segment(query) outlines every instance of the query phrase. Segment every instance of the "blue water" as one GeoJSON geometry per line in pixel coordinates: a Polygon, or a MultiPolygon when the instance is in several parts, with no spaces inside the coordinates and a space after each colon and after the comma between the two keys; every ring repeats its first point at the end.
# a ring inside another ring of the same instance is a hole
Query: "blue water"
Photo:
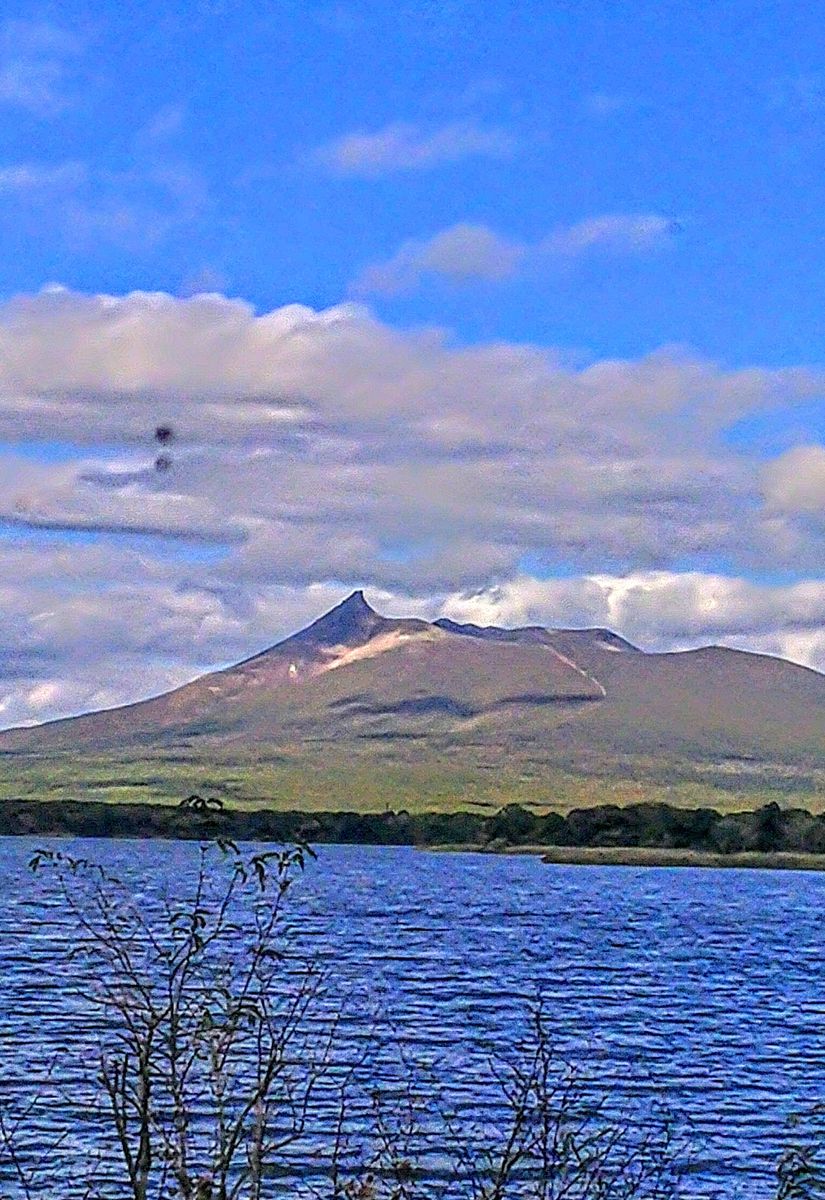
{"type": "MultiPolygon", "coordinates": [[[[400,1046],[409,1061],[423,1063],[456,1094],[479,1099],[488,1055],[511,1046],[525,1026],[528,1004],[541,992],[559,1054],[584,1067],[618,1098],[662,1097],[692,1124],[695,1149],[685,1195],[766,1200],[775,1193],[775,1160],[788,1140],[788,1117],[825,1098],[825,979],[822,923],[825,873],[549,866],[534,858],[428,854],[405,848],[323,847],[292,895],[291,926],[302,947],[328,967],[328,1004],[344,1009],[339,1038],[343,1043],[400,1046]]],[[[48,879],[32,878],[25,866],[34,844],[26,839],[0,839],[0,1069],[4,1096],[21,1097],[40,1066],[58,1051],[88,1059],[89,1028],[64,959],[70,919],[50,898],[48,879]]],[[[102,842],[69,843],[134,883],[148,904],[170,884],[191,875],[196,848],[178,842],[102,842]]]]}

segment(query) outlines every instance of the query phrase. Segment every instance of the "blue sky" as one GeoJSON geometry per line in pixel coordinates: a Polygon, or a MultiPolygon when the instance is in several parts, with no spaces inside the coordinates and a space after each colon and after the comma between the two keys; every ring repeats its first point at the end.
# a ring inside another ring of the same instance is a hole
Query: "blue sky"
{"type": "Polygon", "coordinates": [[[65,228],[55,207],[60,189],[6,191],[0,200],[6,253],[0,266],[0,287],[6,294],[54,279],[82,290],[156,288],[177,292],[211,280],[264,308],[295,300],[322,307],[338,301],[365,264],[388,258],[406,238],[426,238],[462,220],[484,223],[506,238],[537,242],[554,229],[602,213],[658,213],[680,224],[672,245],[651,256],[585,256],[583,261],[545,264],[499,286],[469,289],[431,278],[414,295],[376,301],[377,309],[394,323],[443,322],[468,339],[527,338],[585,355],[635,354],[674,340],[729,363],[821,362],[823,355],[821,311],[825,222],[825,37],[818,7],[787,3],[534,4],[486,3],[215,3],[81,4],[17,10],[35,44],[24,53],[53,72],[41,104],[6,105],[0,115],[0,162],[74,168],[89,178],[74,187],[76,204],[101,213],[85,233],[65,228]],[[388,169],[371,178],[332,175],[311,161],[311,150],[355,131],[375,133],[402,122],[418,127],[423,138],[450,125],[500,134],[509,149],[448,158],[424,170],[388,169]],[[37,21],[65,35],[65,44],[37,46],[37,21]],[[134,208],[134,225],[117,231],[116,207],[134,208]],[[178,172],[178,194],[170,197],[160,177],[178,172]],[[159,233],[163,210],[172,228],[159,233]]]}
{"type": "Polygon", "coordinates": [[[9,656],[23,655],[32,686],[0,685],[0,719],[31,719],[156,689],[272,640],[348,587],[364,583],[389,607],[563,623],[612,622],[654,649],[719,639],[825,666],[825,323],[822,318],[825,251],[825,32],[818,7],[787,3],[468,3],[463,0],[268,4],[205,0],[136,4],[65,2],[5,9],[0,28],[0,352],[0,555],[24,582],[11,598],[9,656]],[[136,590],[169,621],[161,643],[130,633],[88,597],[136,590]],[[154,424],[175,418],[174,469],[152,473],[154,424]]]}

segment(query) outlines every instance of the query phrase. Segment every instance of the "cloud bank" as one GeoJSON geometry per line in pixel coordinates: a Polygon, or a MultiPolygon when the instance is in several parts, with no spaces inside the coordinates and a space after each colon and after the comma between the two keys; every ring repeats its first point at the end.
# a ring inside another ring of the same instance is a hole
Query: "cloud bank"
{"type": "Polygon", "coordinates": [[[724,432],[750,415],[810,402],[823,391],[824,373],[807,368],[730,370],[667,347],[643,358],[572,365],[548,348],[504,343],[461,346],[439,330],[398,332],[352,303],[318,311],[292,304],[265,314],[216,294],[179,299],[160,293],[81,295],[54,288],[0,305],[0,562],[4,613],[0,716],[5,724],[134,698],[264,647],[362,583],[387,610],[517,622],[606,625],[652,649],[717,640],[783,654],[825,668],[825,489],[825,446],[801,445],[768,462],[724,432]],[[155,431],[161,425],[171,432],[160,453],[155,431]]]}

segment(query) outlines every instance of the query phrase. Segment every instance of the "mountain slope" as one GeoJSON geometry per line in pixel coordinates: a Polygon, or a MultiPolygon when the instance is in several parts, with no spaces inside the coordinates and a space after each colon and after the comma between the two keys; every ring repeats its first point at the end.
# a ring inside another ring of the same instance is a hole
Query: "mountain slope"
{"type": "Polygon", "coordinates": [[[167,741],[195,736],[219,740],[250,736],[273,739],[305,733],[315,736],[330,724],[346,734],[356,713],[362,717],[397,714],[400,719],[414,720],[429,713],[465,718],[499,704],[513,703],[529,695],[560,703],[592,701],[603,697],[603,688],[583,670],[548,645],[511,640],[491,641],[458,635],[449,630],[420,620],[397,620],[381,617],[368,606],[361,592],[357,592],[312,625],[271,648],[232,667],[205,676],[164,695],[124,707],[0,733],[0,751],[117,748],[154,737],[167,741]]]}
{"type": "Polygon", "coordinates": [[[825,770],[825,675],[778,659],[713,647],[683,653],[647,654],[608,630],[505,629],[381,617],[358,591],[307,628],[235,666],[205,676],[167,694],[117,709],[0,733],[0,760],[10,769],[46,755],[60,760],[150,758],[154,761],[250,763],[288,759],[296,768],[316,769],[319,760],[372,765],[378,773],[399,762],[411,771],[538,777],[555,768],[598,775],[693,777],[709,768],[741,771],[814,772],[825,770]]]}

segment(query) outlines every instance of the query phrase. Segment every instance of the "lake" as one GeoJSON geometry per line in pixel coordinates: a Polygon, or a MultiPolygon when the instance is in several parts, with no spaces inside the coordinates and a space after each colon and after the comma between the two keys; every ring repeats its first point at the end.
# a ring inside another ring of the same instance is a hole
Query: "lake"
{"type": "MultiPolygon", "coordinates": [[[[825,874],[724,870],[546,866],[536,858],[426,853],[408,848],[323,847],[292,895],[292,926],[329,970],[330,995],[345,1009],[341,1037],[382,1046],[392,1038],[410,1059],[425,1062],[456,1091],[476,1095],[488,1054],[508,1048],[524,1027],[529,1002],[542,993],[559,1052],[596,1074],[615,1096],[661,1095],[694,1124],[696,1152],[685,1195],[766,1200],[774,1194],[774,1169],[793,1112],[825,1099],[825,979],[822,923],[825,874]]],[[[35,844],[27,839],[0,839],[0,981],[0,1058],[4,1096],[24,1093],[37,1069],[62,1046],[81,1051],[90,1033],[85,1023],[71,1020],[75,1000],[64,969],[55,969],[67,938],[67,917],[49,896],[48,879],[33,878],[25,866],[35,844]]],[[[148,903],[167,885],[192,873],[196,850],[185,843],[100,841],[58,844],[93,858],[131,881],[148,903]]]]}

